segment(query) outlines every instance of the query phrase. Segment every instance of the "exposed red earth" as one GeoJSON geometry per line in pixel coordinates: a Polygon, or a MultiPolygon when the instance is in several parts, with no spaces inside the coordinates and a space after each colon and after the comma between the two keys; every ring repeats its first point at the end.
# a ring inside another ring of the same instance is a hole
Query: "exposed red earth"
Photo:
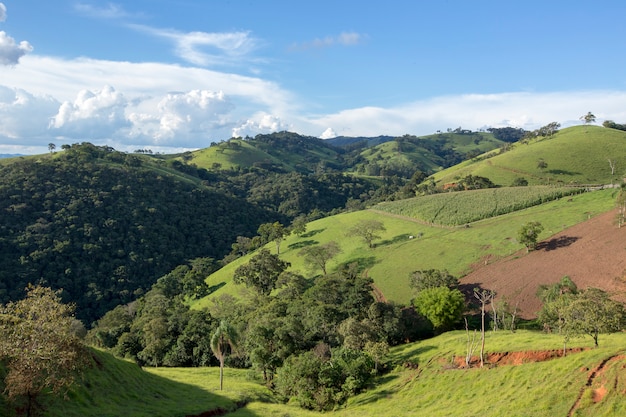
{"type": "Polygon", "coordinates": [[[541,303],[536,294],[539,285],[557,283],[563,276],[569,276],[579,288],[596,287],[609,292],[615,300],[626,301],[626,227],[618,228],[615,223],[616,211],[611,211],[569,228],[538,244],[538,249],[529,253],[523,250],[505,258],[497,260],[492,263],[478,263],[472,272],[460,279],[461,285],[466,288],[478,287],[493,290],[497,293],[496,298],[505,297],[513,307],[518,302],[519,316],[526,319],[535,318],[537,313],[541,308],[541,303]]]}

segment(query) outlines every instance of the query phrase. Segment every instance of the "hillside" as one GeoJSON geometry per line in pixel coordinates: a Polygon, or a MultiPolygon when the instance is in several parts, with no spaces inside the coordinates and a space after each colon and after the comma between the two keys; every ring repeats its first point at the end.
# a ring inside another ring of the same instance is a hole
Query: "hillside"
{"type": "Polygon", "coordinates": [[[626,132],[597,126],[576,126],[561,130],[552,136],[533,139],[524,143],[520,142],[511,145],[506,152],[492,153],[475,158],[434,174],[433,178],[441,185],[455,182],[468,175],[487,177],[497,185],[508,186],[517,178],[524,178],[531,184],[608,184],[622,181],[624,166],[619,162],[626,160],[626,132]],[[616,170],[612,175],[609,159],[617,163],[616,170]],[[541,159],[547,164],[544,169],[538,166],[541,159]]]}
{"type": "Polygon", "coordinates": [[[158,277],[190,259],[201,257],[220,259],[230,251],[230,246],[237,236],[255,234],[259,224],[269,221],[282,220],[281,216],[243,200],[237,199],[202,186],[200,179],[163,166],[148,157],[124,154],[110,149],[82,143],[57,154],[4,161],[0,168],[0,303],[21,298],[25,287],[30,283],[43,283],[56,289],[62,288],[64,300],[77,303],[77,314],[87,325],[118,304],[128,303],[149,289],[158,277]]]}
{"type": "MultiPolygon", "coordinates": [[[[545,228],[540,238],[545,239],[585,220],[611,210],[614,206],[615,193],[611,189],[566,197],[504,215],[475,222],[469,227],[444,227],[421,220],[378,210],[368,210],[342,214],[314,221],[308,224],[306,233],[301,236],[290,236],[282,243],[281,258],[291,263],[291,269],[310,277],[316,273],[307,269],[299,253],[302,247],[336,241],[343,251],[329,265],[331,270],[335,270],[339,265],[356,262],[363,273],[372,278],[377,289],[386,300],[408,304],[415,295],[409,287],[409,276],[412,271],[427,269],[446,269],[456,276],[461,277],[472,271],[478,264],[508,257],[519,252],[524,247],[515,239],[521,225],[529,221],[541,221],[545,228]],[[346,236],[346,231],[362,220],[381,220],[386,229],[375,242],[375,249],[370,249],[357,238],[346,236]]],[[[229,264],[208,277],[207,282],[212,286],[218,286],[219,290],[193,305],[198,308],[209,305],[212,299],[222,294],[238,294],[243,288],[232,283],[232,277],[236,268],[249,260],[252,255],[248,255],[229,264]]],[[[607,284],[613,277],[606,279],[607,284]]],[[[525,187],[519,187],[523,193],[525,187]]]]}
{"type": "Polygon", "coordinates": [[[527,254],[523,250],[505,258],[491,263],[476,263],[474,271],[463,277],[461,283],[469,288],[479,287],[493,290],[513,304],[520,303],[521,317],[532,318],[542,306],[535,294],[539,285],[557,283],[563,276],[569,276],[579,288],[595,287],[604,289],[614,295],[617,300],[626,301],[626,229],[616,227],[615,222],[616,211],[610,211],[564,230],[539,243],[538,249],[527,254]]]}
{"type": "MultiPolygon", "coordinates": [[[[354,397],[345,406],[324,415],[340,417],[364,416],[393,417],[400,415],[433,416],[533,416],[537,417],[568,416],[602,416],[623,415],[626,411],[624,397],[625,383],[620,371],[626,364],[622,349],[626,340],[624,334],[602,335],[599,349],[589,349],[591,339],[575,339],[569,346],[574,349],[561,358],[562,340],[560,336],[520,330],[516,333],[502,332],[487,332],[486,347],[489,367],[462,369],[453,358],[465,356],[466,334],[460,331],[447,333],[431,339],[394,348],[388,358],[388,373],[375,379],[367,391],[354,397]]],[[[218,368],[141,368],[96,351],[97,365],[89,370],[80,384],[70,391],[68,401],[58,399],[46,402],[48,417],[98,416],[161,417],[208,416],[230,411],[227,415],[239,417],[259,417],[281,415],[308,417],[321,414],[300,409],[295,402],[284,404],[246,370],[226,368],[224,391],[217,391],[218,368]]]]}

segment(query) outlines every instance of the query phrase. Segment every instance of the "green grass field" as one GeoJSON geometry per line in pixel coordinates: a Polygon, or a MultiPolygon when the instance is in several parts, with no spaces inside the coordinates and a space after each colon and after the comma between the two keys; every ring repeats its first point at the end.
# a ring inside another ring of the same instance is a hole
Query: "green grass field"
{"type": "MultiPolygon", "coordinates": [[[[311,278],[317,273],[307,270],[299,253],[302,247],[336,240],[343,252],[328,265],[331,271],[342,263],[358,262],[373,280],[376,286],[388,300],[408,305],[413,295],[409,283],[409,274],[415,270],[430,269],[446,269],[458,277],[465,275],[473,264],[487,257],[495,259],[510,255],[525,248],[516,241],[517,232],[524,223],[531,221],[540,221],[545,228],[539,239],[544,239],[593,216],[603,213],[614,207],[615,190],[603,190],[567,197],[504,215],[475,222],[468,228],[453,228],[428,225],[410,218],[374,210],[368,210],[342,214],[314,221],[308,224],[307,233],[299,237],[292,234],[281,245],[281,258],[293,264],[291,269],[311,278]],[[373,219],[382,221],[386,229],[375,243],[377,248],[371,249],[356,237],[346,237],[346,231],[362,219],[373,219]]],[[[220,287],[218,291],[194,303],[194,309],[209,306],[212,298],[224,294],[238,295],[245,287],[236,285],[232,282],[233,273],[238,266],[249,261],[251,254],[231,263],[208,277],[209,286],[220,287]]],[[[267,247],[275,254],[275,245],[271,242],[267,247]]]]}
{"type": "Polygon", "coordinates": [[[576,126],[563,129],[552,137],[534,139],[527,144],[517,143],[513,145],[511,150],[488,159],[466,162],[439,172],[432,176],[441,184],[452,183],[470,174],[489,178],[493,182],[499,185],[508,186],[518,177],[526,178],[530,184],[608,184],[612,181],[621,180],[626,172],[624,166],[619,166],[612,177],[608,158],[621,162],[626,159],[626,132],[597,126],[576,126]],[[543,171],[537,167],[540,157],[549,165],[543,171]]]}
{"type": "MultiPolygon", "coordinates": [[[[389,372],[375,379],[368,390],[352,398],[342,408],[325,414],[340,417],[374,416],[391,417],[404,415],[421,416],[566,416],[580,396],[575,416],[613,416],[626,414],[624,395],[626,384],[622,374],[626,363],[624,356],[626,334],[601,335],[599,348],[592,349],[592,338],[575,338],[567,347],[589,348],[581,352],[542,362],[523,361],[518,365],[487,365],[483,368],[460,369],[452,362],[455,356],[465,357],[467,336],[464,331],[454,331],[426,340],[393,348],[389,356],[389,372]],[[613,358],[589,381],[590,373],[608,358],[613,358]],[[594,394],[605,392],[599,402],[593,402],[594,394]],[[418,364],[416,368],[405,368],[404,363],[418,364]]],[[[296,404],[281,404],[251,370],[225,369],[224,391],[219,391],[219,370],[215,368],[142,368],[100,352],[96,352],[100,365],[89,370],[79,386],[71,390],[67,400],[58,399],[46,402],[48,409],[46,416],[80,416],[179,417],[198,414],[219,408],[230,411],[227,415],[236,417],[275,416],[306,417],[320,414],[300,409],[296,404]]],[[[558,335],[520,330],[515,333],[504,331],[486,333],[485,353],[562,350],[562,338],[558,335]]]]}

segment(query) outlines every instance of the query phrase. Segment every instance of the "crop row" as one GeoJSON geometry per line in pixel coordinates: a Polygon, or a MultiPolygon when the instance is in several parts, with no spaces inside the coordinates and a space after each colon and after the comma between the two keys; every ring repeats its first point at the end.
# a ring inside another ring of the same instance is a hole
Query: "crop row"
{"type": "Polygon", "coordinates": [[[580,192],[580,188],[538,186],[530,187],[508,187],[444,193],[391,202],[382,203],[376,206],[377,209],[394,214],[410,217],[430,223],[453,226],[460,225],[520,210],[580,192]]]}

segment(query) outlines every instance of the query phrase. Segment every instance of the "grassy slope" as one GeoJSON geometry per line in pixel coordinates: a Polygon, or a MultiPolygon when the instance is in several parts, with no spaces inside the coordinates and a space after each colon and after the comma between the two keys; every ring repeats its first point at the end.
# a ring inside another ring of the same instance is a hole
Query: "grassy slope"
{"type": "MultiPolygon", "coordinates": [[[[465,355],[466,334],[456,330],[428,340],[396,347],[390,354],[391,372],[375,380],[369,390],[353,398],[342,409],[326,414],[339,417],[416,415],[433,417],[438,416],[565,416],[582,394],[576,416],[601,416],[624,415],[626,408],[624,397],[626,382],[620,375],[626,363],[623,355],[611,360],[587,387],[589,374],[604,360],[624,353],[626,334],[601,335],[599,348],[544,362],[466,369],[451,369],[452,357],[465,355]],[[607,394],[597,403],[592,401],[594,390],[604,388],[607,394]],[[400,365],[407,362],[418,363],[418,369],[408,369],[400,365]]],[[[195,415],[218,408],[235,411],[228,416],[246,417],[279,415],[297,417],[319,416],[319,414],[300,409],[294,404],[279,404],[248,370],[226,369],[224,391],[217,391],[219,370],[215,368],[153,368],[142,370],[135,365],[98,352],[98,357],[103,366],[89,371],[79,387],[70,392],[68,401],[56,400],[49,402],[47,416],[155,416],[180,417],[190,414],[195,415]],[[247,403],[246,407],[237,409],[237,403],[247,403]]],[[[559,350],[562,346],[561,336],[528,331],[508,332],[486,333],[486,352],[516,352],[534,350],[559,350]]],[[[572,340],[567,347],[592,347],[590,338],[572,340]]]]}
{"type": "MultiPolygon", "coordinates": [[[[281,244],[281,258],[292,263],[292,269],[301,271],[305,276],[315,275],[305,269],[302,258],[297,254],[303,246],[334,241],[338,242],[343,251],[329,266],[331,270],[341,263],[357,261],[363,266],[387,299],[406,304],[414,296],[408,286],[408,276],[412,271],[431,268],[446,269],[458,276],[462,276],[470,270],[472,264],[487,256],[495,258],[509,255],[523,248],[515,239],[520,226],[529,221],[541,221],[545,228],[540,238],[546,238],[564,229],[587,219],[589,215],[597,215],[613,208],[614,192],[610,190],[575,195],[570,202],[565,198],[506,215],[473,223],[471,228],[448,228],[429,226],[413,220],[370,210],[342,214],[314,221],[308,225],[307,233],[301,237],[290,236],[281,244]],[[386,230],[377,242],[377,247],[372,250],[355,237],[346,237],[344,233],[361,219],[377,219],[384,223],[386,230]],[[422,238],[408,239],[409,235],[418,236],[421,232],[422,238]]],[[[238,266],[247,262],[252,254],[233,262],[209,277],[209,285],[223,285],[220,289],[207,298],[197,301],[194,307],[201,308],[210,304],[210,299],[220,294],[227,293],[235,295],[245,287],[232,284],[232,276],[238,266]]],[[[275,246],[272,242],[268,246],[275,254],[275,246]]]]}
{"type": "MultiPolygon", "coordinates": [[[[595,126],[577,126],[561,130],[552,137],[531,141],[529,145],[519,143],[514,145],[512,150],[488,159],[477,161],[467,161],[459,165],[439,172],[433,176],[440,183],[451,183],[469,174],[486,177],[500,185],[510,185],[516,177],[524,177],[532,184],[540,184],[560,182],[564,184],[576,183],[581,184],[607,184],[611,182],[611,173],[607,157],[621,162],[626,159],[626,132],[595,126]],[[541,157],[549,166],[543,171],[537,168],[537,163],[541,157]]],[[[624,167],[619,165],[614,179],[623,177],[624,167]]]]}
{"type": "Polygon", "coordinates": [[[194,368],[180,369],[148,368],[142,369],[135,364],[115,358],[108,353],[93,351],[100,364],[89,369],[77,386],[68,395],[68,401],[59,399],[49,400],[46,405],[50,410],[45,414],[49,417],[97,416],[102,417],[126,416],[145,417],[159,416],[173,417],[199,413],[219,408],[226,410],[235,410],[238,402],[254,400],[266,402],[270,395],[269,391],[259,384],[247,380],[248,370],[228,369],[225,373],[224,391],[219,391],[219,368],[194,368]]]}

